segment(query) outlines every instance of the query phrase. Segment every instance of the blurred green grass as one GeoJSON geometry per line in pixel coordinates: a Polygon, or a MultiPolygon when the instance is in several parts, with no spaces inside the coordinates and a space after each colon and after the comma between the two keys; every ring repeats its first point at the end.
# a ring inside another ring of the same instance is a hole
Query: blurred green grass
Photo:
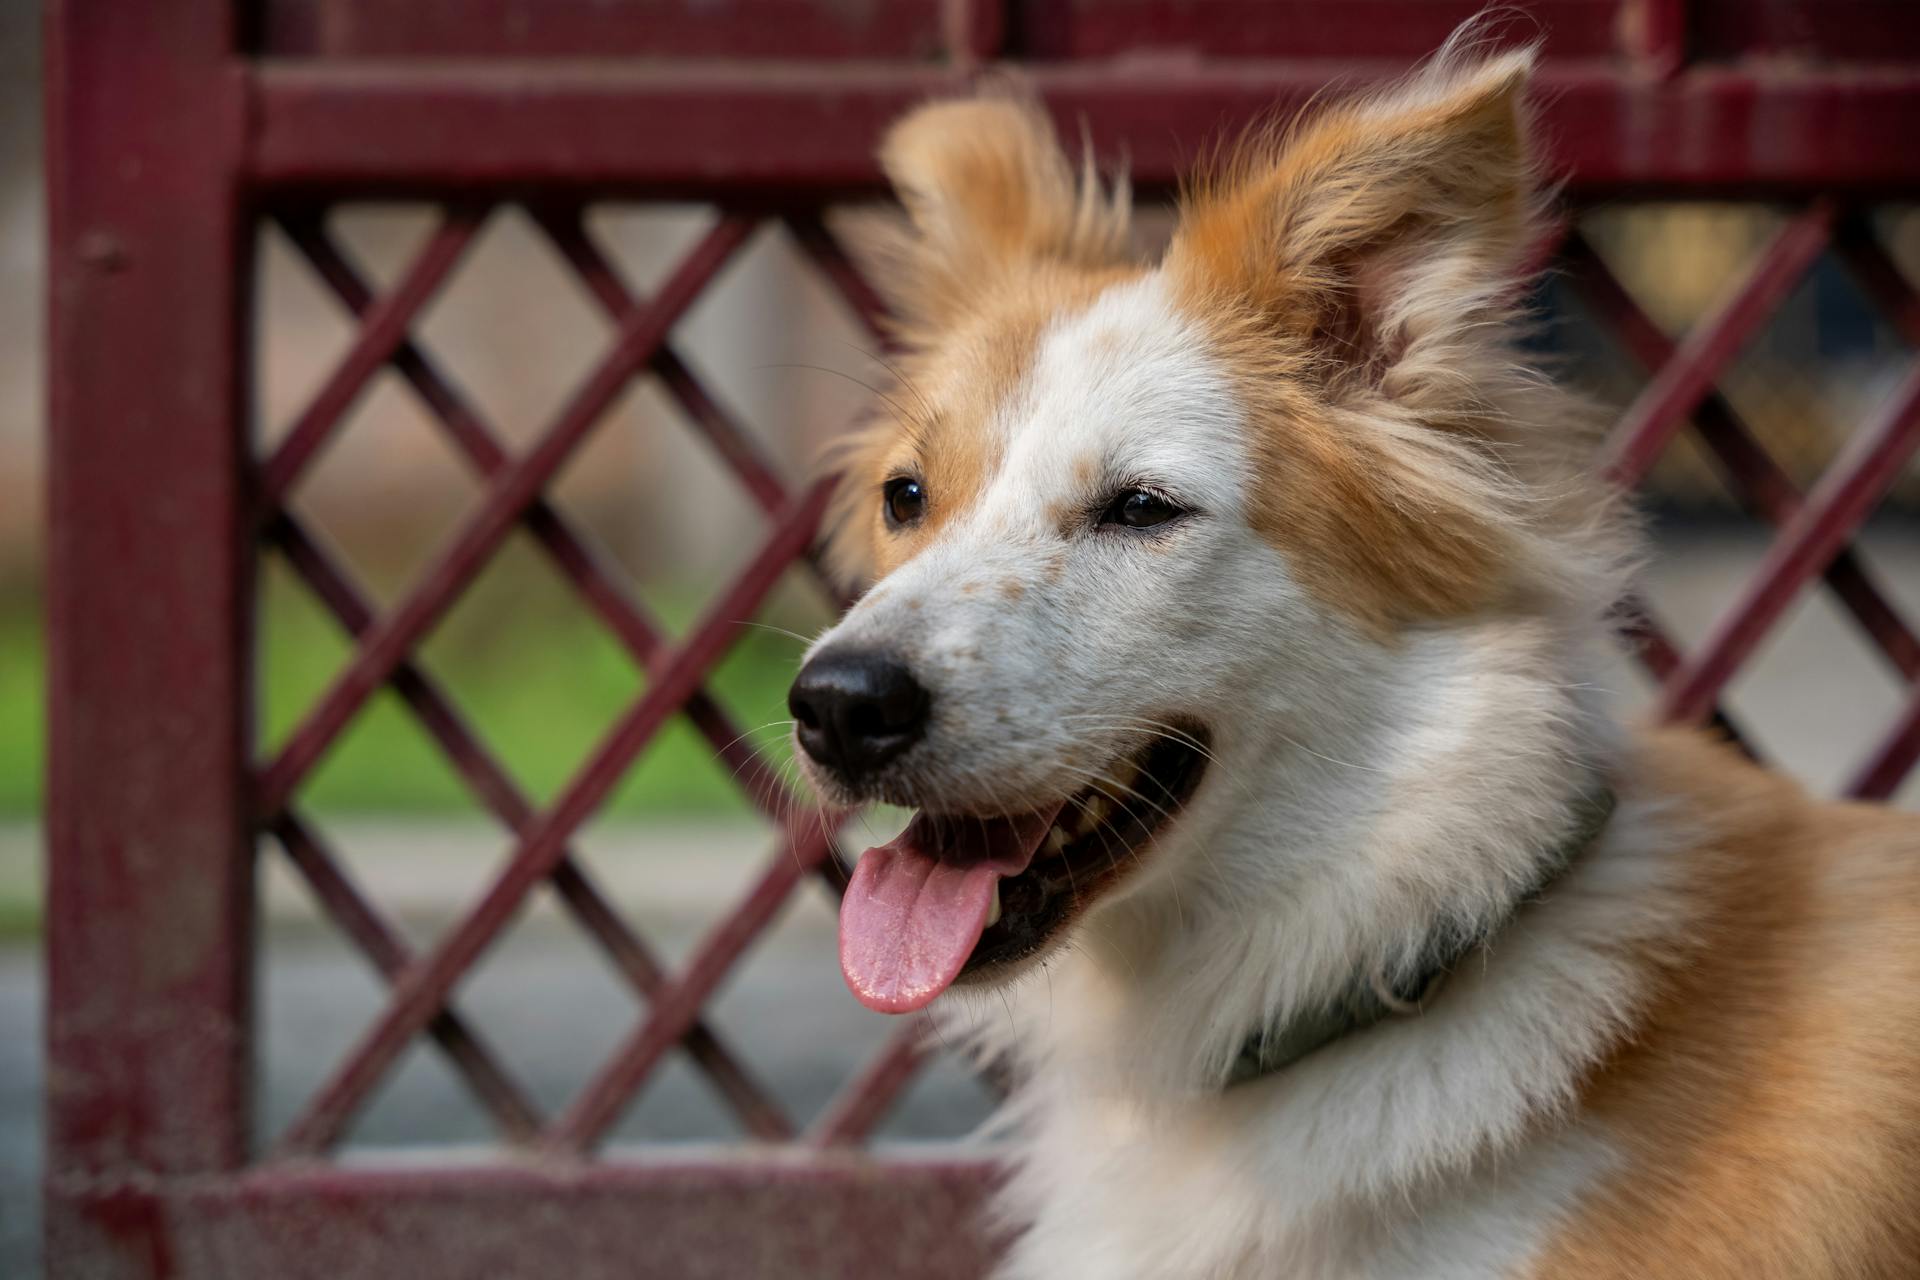
{"type": "MultiPolygon", "coordinates": [[[[621,645],[528,548],[513,543],[420,647],[420,662],[503,766],[538,805],[550,802],[618,718],[646,688],[642,674],[621,645]]],[[[451,816],[477,811],[469,790],[396,694],[383,688],[334,744],[297,794],[303,808],[321,814],[451,816]]],[[[352,654],[348,638],[285,568],[269,560],[260,579],[257,722],[258,755],[269,759],[352,654]]],[[[783,767],[790,761],[783,700],[802,642],[785,630],[809,634],[828,618],[826,607],[805,584],[789,583],[776,593],[714,673],[707,686],[734,717],[736,729],[783,767]]],[[[0,596],[0,818],[32,818],[40,812],[44,773],[44,630],[35,594],[15,592],[0,596]]],[[[746,803],[711,742],[677,717],[630,767],[602,811],[613,817],[742,813],[746,803]]],[[[670,635],[684,634],[711,588],[689,584],[646,592],[648,607],[670,635]]]]}
{"type": "Polygon", "coordinates": [[[30,817],[39,813],[44,771],[44,688],[45,666],[44,633],[37,594],[20,591],[0,593],[0,817],[30,817]]]}

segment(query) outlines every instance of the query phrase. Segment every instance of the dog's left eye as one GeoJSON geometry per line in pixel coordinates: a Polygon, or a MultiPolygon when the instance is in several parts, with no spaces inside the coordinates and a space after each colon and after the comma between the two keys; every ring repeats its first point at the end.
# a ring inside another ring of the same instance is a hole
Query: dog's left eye
{"type": "Polygon", "coordinates": [[[899,527],[915,523],[924,512],[926,501],[924,489],[918,481],[910,477],[900,476],[888,481],[883,490],[883,506],[890,526],[899,527]]]}
{"type": "Polygon", "coordinates": [[[1133,489],[1124,492],[1115,497],[1102,514],[1099,521],[1100,525],[1115,525],[1139,529],[1161,525],[1185,513],[1183,509],[1163,496],[1147,490],[1133,489]]]}

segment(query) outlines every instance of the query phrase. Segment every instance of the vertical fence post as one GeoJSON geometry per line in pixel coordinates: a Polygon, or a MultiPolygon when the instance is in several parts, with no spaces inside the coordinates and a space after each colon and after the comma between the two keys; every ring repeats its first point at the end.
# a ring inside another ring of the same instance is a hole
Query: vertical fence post
{"type": "Polygon", "coordinates": [[[249,1065],[251,847],[244,798],[248,747],[249,585],[244,424],[248,229],[236,182],[245,124],[244,79],[232,58],[236,7],[229,0],[50,0],[47,15],[50,344],[48,952],[46,1227],[50,1276],[157,1277],[175,1269],[163,1196],[171,1179],[233,1168],[246,1158],[249,1065]]]}

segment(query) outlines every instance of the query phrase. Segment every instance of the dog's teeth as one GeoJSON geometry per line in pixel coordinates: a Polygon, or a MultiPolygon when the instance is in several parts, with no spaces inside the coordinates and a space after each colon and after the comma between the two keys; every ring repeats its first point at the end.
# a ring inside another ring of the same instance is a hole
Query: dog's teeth
{"type": "Polygon", "coordinates": [[[1055,824],[1048,830],[1043,847],[1044,853],[1048,856],[1056,856],[1063,853],[1069,841],[1067,832],[1055,824]]]}
{"type": "Polygon", "coordinates": [[[1087,800],[1082,817],[1083,824],[1087,829],[1104,822],[1111,812],[1112,804],[1104,795],[1096,795],[1087,800]]]}
{"type": "Polygon", "coordinates": [[[987,927],[991,927],[999,922],[1002,916],[1002,904],[999,884],[995,883],[990,906],[986,921],[987,927]]]}

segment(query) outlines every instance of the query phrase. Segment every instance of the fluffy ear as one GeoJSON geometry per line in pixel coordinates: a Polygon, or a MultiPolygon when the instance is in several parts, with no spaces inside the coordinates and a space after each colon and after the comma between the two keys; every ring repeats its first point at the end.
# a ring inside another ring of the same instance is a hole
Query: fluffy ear
{"type": "Polygon", "coordinates": [[[893,125],[881,147],[878,159],[910,216],[913,231],[904,243],[893,246],[896,301],[912,322],[935,326],[951,321],[1007,270],[1046,261],[1101,267],[1126,259],[1130,195],[1124,177],[1105,191],[1087,156],[1077,179],[1043,110],[1031,99],[1004,88],[976,98],[927,104],[893,125]]]}
{"type": "Polygon", "coordinates": [[[1536,199],[1521,98],[1535,57],[1531,48],[1477,61],[1456,40],[1413,78],[1383,95],[1338,104],[1290,133],[1257,138],[1189,197],[1166,264],[1201,305],[1253,311],[1336,385],[1373,387],[1402,400],[1439,388],[1457,344],[1483,341],[1489,315],[1504,307],[1533,235],[1536,199]]]}

